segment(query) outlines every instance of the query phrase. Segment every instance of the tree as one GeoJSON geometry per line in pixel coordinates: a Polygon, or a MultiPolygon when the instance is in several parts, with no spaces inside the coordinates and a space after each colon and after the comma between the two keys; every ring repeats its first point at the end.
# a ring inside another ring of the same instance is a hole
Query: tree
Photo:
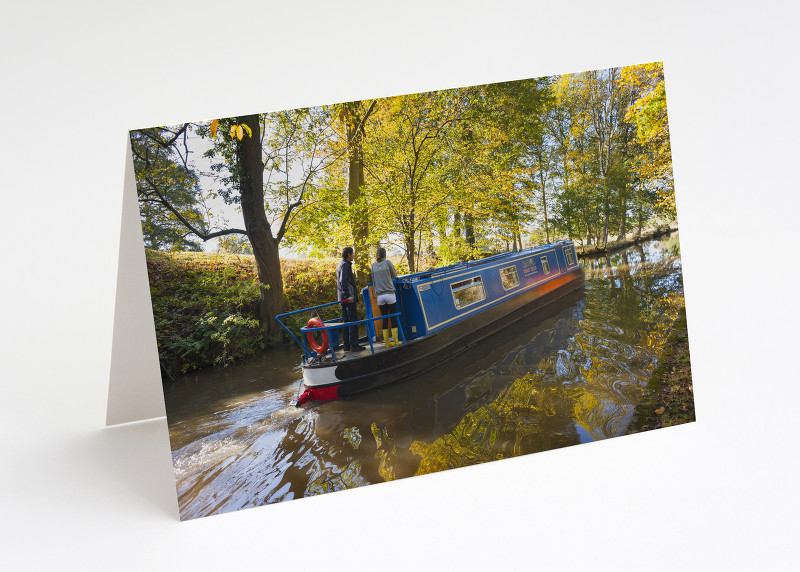
{"type": "Polygon", "coordinates": [[[642,184],[643,180],[638,166],[643,162],[643,147],[636,137],[636,124],[631,122],[629,110],[642,93],[635,83],[625,79],[625,70],[612,69],[564,76],[554,81],[557,100],[548,120],[548,130],[552,134],[558,174],[557,226],[572,236],[586,237],[586,242],[590,244],[594,241],[603,247],[607,242],[609,233],[616,227],[617,237],[622,239],[628,231],[630,220],[637,220],[639,232],[645,219],[650,216],[652,196],[642,184]]]}
{"type": "Polygon", "coordinates": [[[554,104],[548,108],[545,121],[552,146],[555,191],[559,199],[556,203],[556,208],[552,218],[555,229],[564,233],[570,238],[581,236],[579,218],[582,210],[581,175],[576,159],[580,155],[584,130],[569,76],[554,78],[551,85],[553,90],[554,104]]]}
{"type": "Polygon", "coordinates": [[[619,71],[616,67],[607,70],[584,72],[581,79],[581,95],[585,112],[589,119],[592,129],[592,135],[595,145],[595,161],[599,184],[602,194],[602,203],[603,223],[601,241],[603,246],[607,245],[611,212],[612,194],[614,190],[614,179],[610,175],[615,161],[619,159],[615,154],[615,139],[618,133],[622,112],[617,86],[619,71]]]}
{"type": "Polygon", "coordinates": [[[633,167],[642,184],[653,192],[657,200],[657,208],[669,216],[676,217],[674,189],[664,73],[661,62],[626,67],[621,69],[621,80],[632,89],[636,91],[637,97],[626,110],[625,119],[635,125],[637,142],[641,145],[641,151],[636,160],[633,167]]]}
{"type": "Polygon", "coordinates": [[[368,213],[365,207],[365,201],[360,200],[365,187],[364,164],[364,149],[365,127],[367,120],[374,110],[377,102],[373,100],[368,107],[361,101],[356,101],[342,104],[338,106],[340,119],[345,129],[345,133],[348,163],[348,204],[351,230],[355,255],[356,280],[359,286],[364,287],[369,281],[369,254],[367,250],[369,231],[368,213]]]}
{"type": "Polygon", "coordinates": [[[547,80],[524,80],[472,87],[465,90],[466,99],[463,112],[439,159],[441,180],[448,186],[446,207],[453,213],[453,232],[447,242],[447,250],[459,255],[476,256],[484,247],[495,248],[504,242],[516,248],[522,247],[522,228],[532,221],[537,211],[533,190],[531,146],[542,133],[541,112],[551,99],[547,80]]]}
{"type": "Polygon", "coordinates": [[[245,136],[229,136],[229,141],[233,148],[235,160],[232,166],[232,177],[238,189],[246,235],[250,241],[256,262],[260,287],[259,308],[262,326],[268,339],[277,333],[278,327],[273,318],[283,311],[283,284],[278,246],[285,230],[285,224],[291,211],[287,212],[277,236],[273,234],[271,226],[266,215],[266,206],[264,198],[264,164],[262,156],[261,129],[261,121],[257,115],[248,115],[225,121],[232,125],[230,133],[243,126],[247,126],[249,133],[245,136]]]}
{"type": "Polygon", "coordinates": [[[463,117],[467,102],[467,92],[463,90],[439,91],[389,98],[381,103],[382,110],[372,121],[370,144],[364,151],[370,167],[368,171],[379,207],[378,212],[392,221],[394,231],[401,235],[410,273],[414,272],[423,234],[430,226],[442,206],[447,203],[448,195],[440,174],[443,152],[451,144],[455,126],[463,117]]]}
{"type": "MultiPolygon", "coordinates": [[[[322,154],[325,138],[330,135],[325,129],[325,116],[313,108],[271,114],[243,116],[212,121],[208,124],[185,125],[173,130],[162,128],[138,132],[144,137],[148,137],[160,147],[175,153],[179,137],[195,127],[201,137],[212,138],[214,146],[205,153],[209,157],[223,160],[213,165],[225,186],[217,192],[228,202],[240,204],[245,228],[233,228],[209,232],[205,226],[194,224],[171,205],[162,191],[159,196],[186,229],[203,241],[229,235],[247,236],[256,262],[260,286],[259,313],[267,341],[281,333],[274,317],[283,311],[283,283],[280,264],[279,246],[297,209],[302,206],[313,187],[313,180],[326,161],[322,154]],[[265,185],[264,179],[265,164],[271,176],[265,185]],[[299,176],[299,182],[293,182],[293,175],[299,176]],[[273,232],[273,220],[277,228],[273,232]]],[[[132,132],[132,139],[139,136],[132,132]]]]}
{"type": "MultiPolygon", "coordinates": [[[[332,159],[324,151],[331,134],[329,117],[322,108],[308,108],[267,114],[242,116],[220,121],[222,135],[208,153],[209,157],[222,156],[224,163],[215,165],[219,172],[227,166],[228,174],[224,179],[229,186],[223,195],[228,201],[240,203],[246,231],[257,265],[260,288],[259,311],[267,339],[279,333],[279,327],[273,318],[284,310],[283,285],[280,263],[279,247],[293,219],[313,192],[315,178],[332,159]],[[264,181],[265,169],[269,174],[268,181],[264,181]],[[243,137],[241,126],[249,133],[243,137]]],[[[201,129],[202,134],[215,136],[213,123],[206,129],[201,129]]]]}
{"type": "Polygon", "coordinates": [[[521,189],[525,191],[527,196],[516,198],[515,202],[522,207],[528,204],[528,211],[541,213],[544,225],[546,242],[550,242],[551,235],[550,222],[548,215],[548,187],[552,185],[553,167],[552,139],[546,128],[546,117],[555,102],[549,77],[497,84],[504,94],[505,103],[502,116],[507,124],[505,129],[512,135],[517,151],[513,168],[517,169],[521,177],[521,189]]]}
{"type": "Polygon", "coordinates": [[[131,131],[131,144],[137,188],[137,192],[145,244],[147,248],[162,250],[200,250],[200,243],[190,237],[194,234],[188,229],[188,224],[205,230],[208,226],[203,207],[203,196],[199,188],[197,176],[187,165],[185,159],[172,145],[163,145],[169,140],[178,141],[183,133],[179,132],[174,133],[166,129],[131,131]]]}

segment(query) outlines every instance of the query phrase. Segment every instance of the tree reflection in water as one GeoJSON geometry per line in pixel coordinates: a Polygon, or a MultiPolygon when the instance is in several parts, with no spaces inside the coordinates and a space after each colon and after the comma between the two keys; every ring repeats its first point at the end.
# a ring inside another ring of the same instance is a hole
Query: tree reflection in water
{"type": "MultiPolygon", "coordinates": [[[[566,347],[550,353],[534,370],[516,378],[495,398],[464,417],[454,429],[430,443],[415,440],[410,450],[421,458],[416,474],[428,473],[618,436],[624,434],[683,301],[679,259],[669,258],[647,263],[642,248],[633,249],[632,258],[638,254],[639,260],[632,265],[626,252],[618,255],[614,261],[608,258],[590,266],[587,272],[586,300],[583,315],[566,347]]],[[[512,368],[511,372],[519,376],[520,370],[512,368]]]]}

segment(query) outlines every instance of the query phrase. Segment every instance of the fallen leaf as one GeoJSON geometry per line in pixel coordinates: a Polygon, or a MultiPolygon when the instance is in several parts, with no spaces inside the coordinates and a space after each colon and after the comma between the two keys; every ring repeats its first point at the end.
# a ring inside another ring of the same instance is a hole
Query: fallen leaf
{"type": "Polygon", "coordinates": [[[665,408],[666,407],[662,406],[660,407],[653,412],[657,415],[660,415],[664,413],[665,412],[665,408]]]}

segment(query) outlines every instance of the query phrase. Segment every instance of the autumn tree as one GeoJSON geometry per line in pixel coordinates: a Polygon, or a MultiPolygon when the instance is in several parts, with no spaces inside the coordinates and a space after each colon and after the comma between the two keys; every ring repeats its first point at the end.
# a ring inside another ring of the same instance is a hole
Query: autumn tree
{"type": "Polygon", "coordinates": [[[509,220],[512,236],[518,240],[521,248],[521,226],[531,220],[534,213],[542,215],[545,232],[548,242],[550,237],[548,213],[548,189],[552,172],[550,146],[544,120],[547,110],[554,102],[548,77],[486,85],[488,99],[486,112],[490,125],[486,146],[494,150],[493,155],[495,168],[513,177],[513,184],[507,188],[499,213],[508,210],[513,213],[509,220]]]}
{"type": "MultiPolygon", "coordinates": [[[[452,233],[446,240],[446,250],[456,255],[479,256],[483,247],[496,248],[499,241],[517,248],[522,248],[522,229],[530,223],[538,210],[531,192],[533,187],[530,174],[532,140],[542,133],[541,112],[549,100],[547,80],[538,79],[483,85],[462,90],[466,96],[462,113],[438,161],[441,167],[438,171],[447,188],[447,206],[452,215],[452,233]]],[[[444,235],[444,217],[438,216],[440,234],[444,235]]]]}
{"type": "Polygon", "coordinates": [[[676,216],[672,162],[667,111],[665,81],[663,67],[659,62],[621,68],[621,80],[637,92],[637,98],[627,107],[625,119],[636,126],[636,139],[642,148],[634,163],[633,167],[641,183],[646,189],[641,192],[645,197],[650,190],[656,198],[658,210],[672,217],[676,216]]]}
{"type": "Polygon", "coordinates": [[[447,202],[448,196],[438,172],[442,167],[441,160],[447,147],[453,144],[454,127],[463,117],[468,99],[466,90],[439,91],[390,98],[381,103],[381,112],[373,119],[371,143],[366,151],[369,164],[368,177],[375,190],[374,196],[379,207],[378,212],[392,221],[394,231],[400,234],[410,273],[415,271],[422,234],[430,227],[441,207],[447,202]]]}
{"type": "Polygon", "coordinates": [[[581,184],[582,175],[578,160],[583,150],[584,133],[586,128],[578,109],[577,103],[572,91],[569,76],[554,78],[551,86],[554,103],[549,107],[545,117],[546,128],[550,138],[553,157],[552,165],[554,170],[554,190],[558,198],[555,202],[556,207],[551,219],[557,232],[562,232],[570,238],[582,236],[581,216],[585,199],[585,186],[581,184]]]}
{"type": "Polygon", "coordinates": [[[327,150],[330,137],[330,115],[321,108],[306,108],[223,120],[219,122],[221,137],[215,137],[213,122],[207,130],[201,129],[201,134],[213,136],[215,143],[206,155],[224,159],[214,165],[219,173],[228,172],[222,179],[228,186],[220,192],[227,201],[240,204],[245,225],[245,232],[250,242],[257,265],[260,288],[259,308],[266,335],[271,336],[278,333],[278,327],[273,318],[284,310],[282,277],[280,267],[279,247],[299,210],[303,208],[314,193],[316,180],[332,159],[327,150]],[[250,127],[244,138],[239,127],[250,127]]]}
{"type": "Polygon", "coordinates": [[[173,131],[164,128],[131,132],[131,145],[144,241],[147,248],[163,250],[201,250],[201,246],[190,227],[198,228],[208,233],[209,222],[204,204],[204,197],[199,187],[197,174],[187,165],[187,155],[185,146],[182,153],[180,145],[186,132],[173,131]]]}
{"type": "Polygon", "coordinates": [[[592,129],[591,134],[594,144],[594,166],[597,176],[597,183],[602,195],[602,210],[603,216],[602,229],[599,241],[603,246],[607,245],[614,183],[619,181],[611,176],[615,164],[620,159],[615,144],[623,111],[621,107],[618,86],[619,69],[615,68],[592,71],[581,74],[580,91],[584,112],[588,118],[592,129]]]}
{"type": "MultiPolygon", "coordinates": [[[[649,65],[572,74],[554,78],[553,85],[557,103],[550,109],[547,121],[556,171],[554,179],[557,200],[554,221],[558,229],[573,237],[603,246],[612,232],[621,240],[634,224],[638,233],[656,210],[657,188],[667,189],[666,195],[671,197],[671,187],[663,182],[669,180],[655,175],[654,157],[669,151],[662,136],[653,138],[649,150],[637,120],[637,109],[645,109],[648,96],[658,101],[658,66],[649,65]]],[[[655,102],[652,108],[660,109],[655,102]]],[[[653,117],[663,117],[656,112],[653,117]]],[[[671,175],[670,168],[664,172],[671,175]]]]}
{"type": "Polygon", "coordinates": [[[339,117],[344,127],[345,137],[346,153],[348,164],[348,192],[347,201],[351,231],[355,253],[355,274],[357,283],[363,287],[369,282],[369,254],[368,250],[369,232],[369,218],[365,200],[362,200],[362,195],[365,191],[364,151],[365,127],[369,117],[375,109],[377,102],[373,100],[369,105],[359,101],[345,103],[338,106],[339,117]]]}
{"type": "Polygon", "coordinates": [[[162,128],[132,132],[132,141],[141,136],[149,138],[162,148],[175,154],[182,135],[194,129],[200,137],[211,140],[211,147],[204,155],[215,161],[212,165],[223,187],[214,191],[227,202],[241,207],[243,227],[211,231],[186,217],[160,192],[166,207],[192,235],[203,241],[231,235],[246,236],[255,259],[260,286],[259,311],[266,338],[271,339],[279,333],[274,317],[283,311],[283,283],[280,265],[279,246],[296,212],[313,192],[315,178],[330,159],[323,154],[326,138],[330,136],[326,121],[327,116],[314,108],[269,114],[242,116],[217,120],[206,124],[185,124],[174,129],[162,128]],[[269,173],[265,182],[265,170],[269,173]]]}
{"type": "Polygon", "coordinates": [[[246,115],[214,122],[208,127],[208,131],[201,129],[201,134],[210,134],[218,141],[208,153],[209,158],[219,154],[227,159],[228,176],[224,180],[230,185],[220,192],[228,201],[238,203],[241,207],[244,229],[231,229],[236,233],[246,235],[252,247],[260,286],[259,311],[266,338],[271,338],[279,332],[274,318],[283,311],[283,282],[280,265],[279,244],[285,230],[285,226],[292,209],[288,209],[277,234],[273,233],[271,222],[267,218],[264,181],[264,166],[261,119],[258,115],[246,115]],[[217,139],[217,129],[221,132],[217,139]]]}

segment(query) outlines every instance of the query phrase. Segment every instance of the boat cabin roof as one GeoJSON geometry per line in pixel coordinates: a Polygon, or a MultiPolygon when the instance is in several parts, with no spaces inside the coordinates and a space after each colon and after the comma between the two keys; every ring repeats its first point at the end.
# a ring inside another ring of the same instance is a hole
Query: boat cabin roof
{"type": "MultiPolygon", "coordinates": [[[[554,243],[516,251],[503,253],[477,260],[461,262],[448,266],[400,276],[394,280],[398,311],[402,313],[400,321],[406,339],[414,339],[453,325],[486,309],[521,294],[578,266],[577,256],[572,241],[559,241],[554,243]]],[[[368,287],[362,293],[369,318],[374,316],[368,287]]]]}

